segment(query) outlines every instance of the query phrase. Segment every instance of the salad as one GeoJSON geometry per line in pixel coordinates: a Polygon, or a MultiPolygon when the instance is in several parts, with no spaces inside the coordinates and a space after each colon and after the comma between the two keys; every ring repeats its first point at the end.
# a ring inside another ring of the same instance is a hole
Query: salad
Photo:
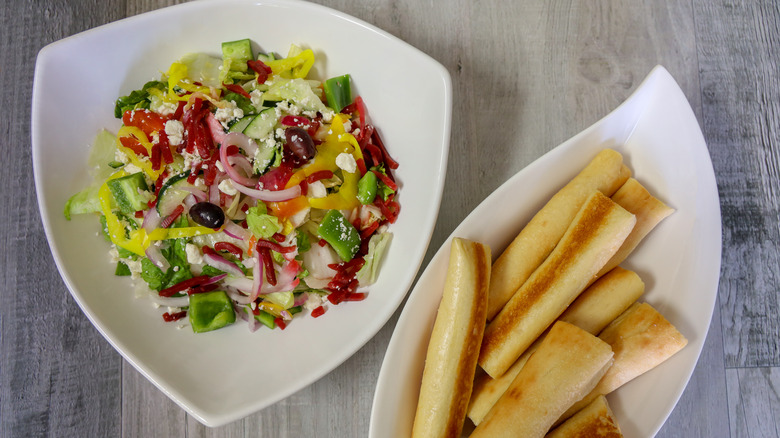
{"type": "Polygon", "coordinates": [[[250,39],[222,43],[222,58],[200,53],[187,55],[172,63],[160,79],[117,99],[114,115],[123,122],[116,135],[102,130],[95,139],[89,160],[95,182],[68,200],[63,213],[69,221],[74,214],[98,214],[118,276],[131,276],[157,307],[164,307],[163,320],[188,322],[195,333],[215,330],[245,319],[252,331],[261,326],[284,329],[298,313],[319,317],[332,305],[366,299],[365,287],[376,280],[382,256],[392,238],[387,225],[395,222],[400,210],[393,170],[398,167],[370,122],[362,98],[353,97],[348,73],[322,82],[307,77],[315,59],[313,51],[292,45],[286,57],[262,53],[254,57],[250,39]]]}

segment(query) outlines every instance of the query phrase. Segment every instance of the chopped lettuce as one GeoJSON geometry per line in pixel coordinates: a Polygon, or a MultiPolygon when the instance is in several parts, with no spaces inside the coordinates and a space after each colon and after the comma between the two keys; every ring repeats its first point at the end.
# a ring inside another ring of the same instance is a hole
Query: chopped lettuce
{"type": "Polygon", "coordinates": [[[256,114],[257,110],[250,100],[245,97],[237,93],[231,92],[224,95],[224,100],[231,101],[235,103],[239,109],[241,109],[245,115],[256,114]]]}
{"type": "Polygon", "coordinates": [[[198,82],[206,86],[217,88],[221,87],[220,73],[221,74],[222,59],[202,53],[191,53],[182,57],[179,61],[187,67],[187,76],[191,81],[198,82]]]}
{"type": "Polygon", "coordinates": [[[293,102],[305,110],[313,111],[317,111],[323,114],[329,113],[332,111],[323,104],[319,96],[313,91],[309,82],[303,79],[292,79],[276,78],[270,88],[264,94],[264,99],[280,101],[283,100],[293,102]]]}
{"type": "Polygon", "coordinates": [[[139,90],[132,91],[129,95],[120,97],[116,100],[114,113],[116,118],[122,118],[125,111],[143,108],[148,109],[151,102],[149,89],[155,88],[164,92],[167,88],[167,83],[159,81],[149,81],[139,90]]]}
{"type": "Polygon", "coordinates": [[[380,234],[376,234],[371,237],[368,246],[368,252],[364,258],[365,262],[364,266],[357,272],[356,277],[362,286],[373,284],[376,280],[381,262],[387,247],[392,237],[391,233],[385,232],[380,234]]]}
{"type": "Polygon", "coordinates": [[[267,213],[267,209],[263,203],[258,203],[258,206],[249,208],[247,212],[247,224],[249,229],[259,238],[270,238],[274,234],[282,230],[281,224],[278,218],[267,213]]]}
{"type": "Polygon", "coordinates": [[[164,272],[147,258],[142,258],[141,263],[142,267],[141,276],[147,283],[151,289],[158,291],[167,288],[185,280],[189,279],[193,276],[188,263],[185,250],[187,239],[174,239],[168,247],[161,250],[163,255],[171,266],[164,272]]]}

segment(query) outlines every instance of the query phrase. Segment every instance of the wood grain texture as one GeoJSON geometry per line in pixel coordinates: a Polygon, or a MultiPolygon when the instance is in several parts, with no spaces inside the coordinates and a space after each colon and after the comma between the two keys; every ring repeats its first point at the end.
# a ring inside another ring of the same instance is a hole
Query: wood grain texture
{"type": "Polygon", "coordinates": [[[729,392],[728,403],[729,407],[731,436],[736,438],[749,437],[775,438],[780,437],[780,368],[774,367],[748,368],[730,369],[726,371],[728,392],[729,392]]]}
{"type": "Polygon", "coordinates": [[[776,2],[760,2],[702,1],[696,3],[697,28],[708,29],[699,36],[699,56],[702,96],[706,110],[703,114],[703,128],[709,145],[718,182],[723,218],[723,268],[719,293],[723,310],[722,319],[727,367],[754,366],[780,366],[780,256],[777,243],[780,239],[780,139],[780,77],[777,60],[780,55],[780,11],[776,2]]]}
{"type": "Polygon", "coordinates": [[[2,210],[0,214],[0,288],[0,436],[116,436],[119,431],[120,358],[91,325],[67,292],[54,266],[38,215],[32,175],[30,140],[30,112],[31,88],[36,54],[41,47],[60,38],[117,18],[113,2],[105,2],[105,14],[88,13],[89,5],[85,2],[52,1],[43,3],[5,2],[0,10],[0,82],[3,86],[2,101],[3,115],[0,119],[0,177],[2,210]]]}
{"type": "MultiPolygon", "coordinates": [[[[424,263],[428,262],[445,238],[481,200],[522,167],[605,115],[626,98],[655,64],[664,64],[680,84],[703,127],[715,168],[723,214],[723,263],[718,306],[699,364],[680,402],[658,435],[665,437],[778,437],[780,406],[777,388],[780,381],[780,260],[778,256],[780,189],[780,76],[780,9],[770,0],[694,0],[577,2],[569,0],[524,0],[520,1],[318,0],[323,4],[367,21],[412,44],[441,62],[452,74],[454,98],[452,139],[446,186],[438,222],[424,263]]],[[[0,12],[0,102],[4,111],[0,121],[0,292],[0,437],[44,436],[321,437],[366,437],[371,405],[380,365],[399,313],[350,360],[314,384],[257,414],[217,429],[202,427],[126,363],[94,329],[64,287],[48,250],[37,211],[30,155],[30,98],[35,57],[40,47],[64,37],[128,16],[182,2],[178,0],[42,0],[35,2],[4,2],[0,12]]]]}

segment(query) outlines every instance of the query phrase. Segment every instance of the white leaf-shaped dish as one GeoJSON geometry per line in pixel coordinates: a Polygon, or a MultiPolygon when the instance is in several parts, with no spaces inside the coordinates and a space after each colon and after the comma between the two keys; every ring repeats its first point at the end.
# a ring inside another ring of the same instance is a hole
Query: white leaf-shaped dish
{"type": "Polygon", "coordinates": [[[204,424],[215,426],[246,416],[309,385],[346,360],[375,335],[402,302],[422,262],[437,217],[446,170],[451,116],[451,85],[448,71],[434,60],[400,40],[360,20],[312,3],[281,0],[192,2],[125,19],[74,36],[45,47],[38,55],[34,83],[32,121],[33,164],[39,205],[44,226],[56,264],[74,298],[98,330],[135,367],[165,393],[204,424]],[[322,79],[349,73],[387,147],[400,165],[396,175],[403,189],[398,197],[403,209],[398,221],[390,227],[394,236],[378,280],[365,301],[334,306],[318,320],[307,316],[295,320],[286,330],[249,332],[245,323],[198,335],[165,323],[147,299],[135,299],[130,281],[114,276],[107,245],[96,233],[100,228],[96,217],[77,217],[67,223],[62,214],[66,199],[89,184],[87,161],[90,144],[100,128],[116,131],[121,123],[112,116],[115,99],[160,76],[175,60],[189,52],[205,52],[220,56],[220,42],[249,38],[262,50],[286,54],[292,43],[314,49],[317,59],[312,76],[322,79]]]}
{"type": "Polygon", "coordinates": [[[647,285],[642,301],[650,303],[689,339],[688,346],[663,364],[620,388],[608,398],[625,435],[631,437],[650,437],[657,432],[677,402],[695,366],[708,330],[716,297],[721,255],[721,226],[719,202],[713,169],[706,145],[696,119],[682,91],[667,71],[659,66],[654,69],[627,101],[603,119],[543,156],[511,178],[488,197],[458,226],[432,259],[411,293],[395,329],[380,372],[372,410],[370,433],[371,438],[406,436],[410,435],[424,364],[425,354],[442,291],[451,237],[456,236],[487,243],[497,257],[538,209],[561,187],[580,171],[599,150],[609,147],[621,152],[636,178],[658,197],[677,210],[651,233],[623,265],[639,273],[647,285]]]}

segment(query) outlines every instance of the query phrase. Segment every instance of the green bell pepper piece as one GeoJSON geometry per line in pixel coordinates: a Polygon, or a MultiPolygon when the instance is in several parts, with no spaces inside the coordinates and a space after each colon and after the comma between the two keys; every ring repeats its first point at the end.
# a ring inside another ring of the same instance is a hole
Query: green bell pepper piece
{"type": "Polygon", "coordinates": [[[352,259],[359,249],[361,242],[359,233],[351,223],[337,210],[329,210],[324,217],[318,229],[319,236],[331,245],[331,246],[343,261],[348,261],[352,259]]]}
{"type": "Polygon", "coordinates": [[[215,330],[235,322],[235,315],[232,302],[225,291],[214,291],[210,292],[191,295],[189,301],[190,304],[188,313],[190,323],[194,332],[199,333],[215,330]]]}
{"type": "Polygon", "coordinates": [[[372,171],[368,171],[358,182],[358,190],[357,197],[360,202],[365,205],[372,204],[377,194],[378,184],[378,178],[372,171]]]}
{"type": "Polygon", "coordinates": [[[323,85],[323,89],[327,100],[328,105],[338,113],[346,106],[352,103],[352,99],[350,81],[350,74],[344,74],[346,75],[339,76],[326,80],[323,85]]]}

